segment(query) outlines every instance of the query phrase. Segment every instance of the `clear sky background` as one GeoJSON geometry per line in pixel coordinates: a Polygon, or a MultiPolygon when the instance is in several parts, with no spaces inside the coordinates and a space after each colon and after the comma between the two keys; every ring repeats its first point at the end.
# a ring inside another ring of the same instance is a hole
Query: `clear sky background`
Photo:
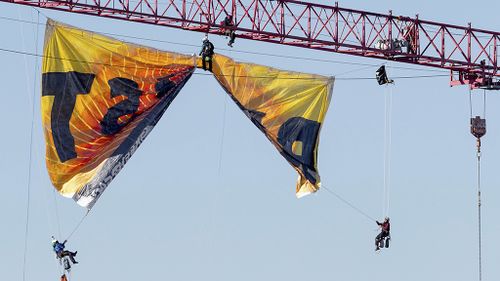
{"type": "MultiPolygon", "coordinates": [[[[68,244],[69,250],[78,250],[79,265],[74,266],[73,280],[205,280],[209,281],[302,280],[377,280],[396,281],[447,280],[462,281],[477,280],[477,217],[475,140],[469,132],[469,107],[466,87],[449,88],[448,77],[396,80],[392,95],[392,145],[389,211],[393,227],[391,248],[376,254],[374,248],[377,225],[324,190],[299,200],[294,197],[296,172],[227,96],[212,76],[194,75],[147,139],[112,183],[68,244]]],[[[35,105],[31,182],[31,196],[26,269],[26,280],[56,280],[59,276],[58,265],[51,250],[50,235],[66,238],[86,212],[71,200],[54,193],[46,171],[44,159],[45,150],[39,110],[41,59],[0,51],[1,119],[0,158],[0,217],[1,221],[0,280],[22,280],[33,93],[35,105]]],[[[347,81],[339,79],[334,86],[332,102],[322,130],[319,152],[319,168],[323,184],[374,218],[382,219],[384,203],[384,121],[387,89],[370,80],[347,81]]],[[[500,160],[500,97],[498,92],[488,92],[487,117],[488,131],[483,141],[483,280],[500,280],[500,223],[500,177],[498,171],[500,160]]],[[[235,49],[228,51],[224,37],[211,36],[217,51],[240,60],[292,70],[331,75],[354,71],[337,77],[372,77],[377,67],[360,70],[360,66],[244,54],[237,50],[375,64],[381,61],[236,39],[235,49]]],[[[463,25],[472,22],[475,27],[499,31],[499,1],[380,1],[342,1],[340,6],[383,12],[392,9],[394,14],[411,15],[419,13],[421,18],[463,25]]],[[[198,45],[203,35],[199,33],[51,11],[41,10],[44,14],[62,22],[94,31],[198,45]]],[[[41,54],[46,17],[40,15],[39,36],[36,41],[36,25],[11,21],[5,17],[37,22],[37,13],[32,8],[0,3],[0,48],[41,54]]],[[[161,49],[191,54],[200,48],[155,41],[117,37],[125,40],[161,49]]],[[[392,76],[447,74],[422,67],[423,71],[390,69],[392,76]]],[[[481,92],[474,93],[475,113],[482,113],[481,92]]]]}

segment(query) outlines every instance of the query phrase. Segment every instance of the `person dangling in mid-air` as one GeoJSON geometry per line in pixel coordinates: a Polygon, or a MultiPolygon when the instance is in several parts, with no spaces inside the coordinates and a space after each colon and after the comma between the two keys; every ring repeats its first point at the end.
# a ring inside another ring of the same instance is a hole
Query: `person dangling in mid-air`
{"type": "Polygon", "coordinates": [[[78,262],[73,258],[76,256],[77,252],[78,251],[72,252],[65,250],[65,243],[68,241],[66,240],[62,243],[61,243],[52,236],[52,245],[53,249],[56,254],[57,258],[61,259],[67,256],[70,259],[73,264],[78,264],[78,262]]]}
{"type": "Polygon", "coordinates": [[[375,241],[376,247],[376,251],[380,250],[380,248],[385,246],[387,248],[389,247],[390,231],[390,221],[389,217],[386,217],[384,221],[382,223],[378,221],[376,221],[377,225],[379,225],[381,229],[381,232],[376,236],[375,241]]]}
{"type": "Polygon", "coordinates": [[[208,70],[212,72],[212,59],[214,52],[214,45],[209,41],[208,36],[204,36],[202,48],[199,54],[200,55],[202,56],[202,66],[203,70],[207,70],[206,64],[208,61],[208,70]]]}
{"type": "Polygon", "coordinates": [[[389,84],[393,84],[394,82],[394,80],[388,78],[388,76],[384,65],[382,65],[376,72],[376,79],[379,85],[389,84]]]}

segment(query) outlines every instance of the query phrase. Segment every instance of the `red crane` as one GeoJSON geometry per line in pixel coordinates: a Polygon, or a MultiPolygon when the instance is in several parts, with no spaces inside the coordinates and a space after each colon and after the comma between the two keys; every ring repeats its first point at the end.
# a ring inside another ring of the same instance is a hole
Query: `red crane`
{"type": "Polygon", "coordinates": [[[450,85],[468,85],[472,88],[500,89],[500,73],[498,69],[498,62],[500,43],[500,33],[471,27],[470,23],[466,26],[461,26],[422,20],[418,16],[412,17],[393,15],[391,11],[387,14],[376,13],[339,7],[337,3],[333,6],[290,0],[135,0],[0,0],[4,2],[90,15],[158,25],[213,34],[224,34],[223,20],[230,14],[234,24],[231,28],[241,38],[352,55],[382,59],[450,70],[450,85]]]}

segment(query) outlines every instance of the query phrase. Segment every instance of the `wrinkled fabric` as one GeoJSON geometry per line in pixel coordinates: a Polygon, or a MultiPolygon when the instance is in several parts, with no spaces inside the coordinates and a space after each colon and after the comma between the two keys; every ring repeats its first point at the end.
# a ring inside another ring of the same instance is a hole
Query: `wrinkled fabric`
{"type": "Polygon", "coordinates": [[[265,135],[273,144],[279,152],[293,167],[299,175],[296,187],[296,194],[299,198],[318,190],[321,184],[317,164],[318,147],[320,130],[330,103],[334,81],[334,78],[304,73],[285,71],[266,66],[234,61],[230,58],[220,55],[214,55],[213,73],[216,79],[234,101],[245,114],[265,135]]]}
{"type": "Polygon", "coordinates": [[[54,187],[64,196],[73,198],[79,205],[90,209],[140,145],[162,116],[194,71],[197,63],[193,57],[154,49],[124,42],[98,34],[65,25],[49,20],[46,28],[42,77],[41,115],[46,142],[46,162],[49,175],[54,187]]]}

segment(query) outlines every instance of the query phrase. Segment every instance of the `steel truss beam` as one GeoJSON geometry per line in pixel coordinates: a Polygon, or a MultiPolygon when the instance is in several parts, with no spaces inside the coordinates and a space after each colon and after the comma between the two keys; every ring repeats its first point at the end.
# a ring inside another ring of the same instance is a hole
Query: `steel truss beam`
{"type": "Polygon", "coordinates": [[[238,37],[253,40],[346,54],[401,62],[450,70],[451,76],[451,85],[469,84],[473,88],[500,88],[498,64],[500,41],[500,33],[466,26],[461,26],[422,20],[417,17],[396,16],[391,13],[385,14],[342,8],[337,5],[331,6],[292,0],[127,0],[0,0],[4,2],[90,15],[158,25],[215,34],[224,34],[224,29],[221,23],[227,15],[232,15],[235,24],[233,28],[238,37]]]}

